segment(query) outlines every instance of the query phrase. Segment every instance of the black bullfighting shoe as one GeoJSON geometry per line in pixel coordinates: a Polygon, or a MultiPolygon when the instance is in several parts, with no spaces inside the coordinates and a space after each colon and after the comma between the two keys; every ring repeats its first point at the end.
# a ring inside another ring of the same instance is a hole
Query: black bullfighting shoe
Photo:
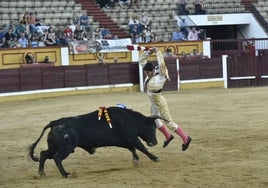
{"type": "Polygon", "coordinates": [[[165,148],[167,145],[168,147],[168,145],[174,138],[174,136],[172,135],[170,135],[169,140],[168,138],[165,142],[164,140],[163,148],[165,148]]]}
{"type": "Polygon", "coordinates": [[[188,139],[186,143],[184,144],[182,144],[182,151],[188,150],[187,149],[189,146],[191,142],[192,138],[189,136],[188,135],[188,139]]]}

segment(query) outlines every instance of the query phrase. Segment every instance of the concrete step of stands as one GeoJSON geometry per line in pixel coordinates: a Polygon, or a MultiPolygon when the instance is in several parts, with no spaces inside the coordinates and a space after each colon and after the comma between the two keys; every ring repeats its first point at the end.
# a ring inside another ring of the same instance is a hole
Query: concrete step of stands
{"type": "Polygon", "coordinates": [[[114,36],[115,35],[119,37],[117,38],[128,38],[129,36],[130,35],[115,22],[110,18],[112,17],[107,16],[105,13],[96,2],[97,1],[89,0],[77,0],[77,3],[81,4],[81,5],[85,11],[86,10],[89,16],[92,16],[94,21],[97,22],[99,22],[100,26],[104,26],[108,28],[114,36]]]}

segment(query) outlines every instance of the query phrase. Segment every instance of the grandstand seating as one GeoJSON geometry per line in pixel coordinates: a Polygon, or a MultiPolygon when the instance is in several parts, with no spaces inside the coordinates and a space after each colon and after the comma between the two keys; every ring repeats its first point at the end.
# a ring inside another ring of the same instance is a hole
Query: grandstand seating
{"type": "MultiPolygon", "coordinates": [[[[162,39],[164,41],[168,41],[171,37],[171,33],[175,30],[176,26],[176,20],[174,20],[174,16],[177,12],[177,4],[176,6],[177,1],[171,0],[152,0],[144,1],[142,0],[141,3],[140,9],[134,9],[134,8],[122,10],[119,8],[112,10],[105,10],[106,14],[109,16],[123,28],[128,30],[127,23],[128,25],[129,17],[134,11],[139,14],[143,12],[151,19],[152,23],[152,32],[156,32],[158,39],[162,39]]],[[[244,12],[246,11],[243,5],[241,5],[241,0],[206,0],[204,5],[204,9],[206,9],[208,14],[231,13],[239,11],[240,12],[244,12]]],[[[193,4],[194,0],[188,0],[187,8],[190,12],[190,14],[194,14],[194,8],[193,4]]]]}
{"type": "MultiPolygon", "coordinates": [[[[32,12],[36,13],[38,18],[41,19],[44,25],[63,26],[67,24],[70,20],[74,11],[80,13],[84,10],[87,10],[89,15],[93,20],[93,26],[96,27],[102,24],[108,27],[112,34],[116,35],[120,38],[128,37],[128,26],[129,16],[134,12],[138,13],[138,14],[143,12],[148,15],[152,22],[152,32],[155,32],[160,40],[166,41],[170,39],[172,31],[174,31],[176,26],[176,20],[174,20],[174,14],[176,14],[176,1],[172,0],[141,0],[141,5],[139,9],[135,8],[121,10],[119,7],[109,10],[101,10],[94,0],[26,0],[22,1],[18,0],[14,1],[4,0],[0,0],[1,5],[0,20],[0,25],[7,24],[11,20],[17,20],[23,14],[27,12],[32,12]]],[[[241,0],[206,0],[203,8],[207,10],[207,14],[232,13],[235,11],[244,12],[250,11],[241,6],[241,0]]],[[[255,6],[264,19],[268,20],[268,0],[259,0],[254,3],[255,6]]],[[[192,15],[194,12],[193,0],[188,1],[187,9],[188,9],[192,15]]]]}

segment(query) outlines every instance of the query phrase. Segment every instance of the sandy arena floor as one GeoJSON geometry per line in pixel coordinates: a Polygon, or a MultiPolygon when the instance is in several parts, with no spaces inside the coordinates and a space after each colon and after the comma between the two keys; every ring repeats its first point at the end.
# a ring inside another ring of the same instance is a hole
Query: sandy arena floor
{"type": "MultiPolygon", "coordinates": [[[[68,179],[62,178],[53,161],[49,159],[45,166],[46,177],[38,177],[38,164],[27,160],[27,147],[38,138],[43,127],[52,120],[65,116],[72,116],[86,113],[97,110],[99,106],[112,106],[118,103],[123,103],[131,108],[149,116],[149,102],[146,95],[138,92],[132,92],[80,95],[23,101],[0,103],[0,131],[1,135],[0,140],[0,187],[7,188],[57,187],[68,188],[78,187],[83,188],[105,188],[109,187],[120,188],[135,188],[139,187],[170,188],[263,188],[268,187],[268,87],[259,87],[261,88],[223,89],[186,90],[178,92],[164,92],[163,94],[169,102],[170,109],[175,121],[181,124],[184,129],[193,139],[191,146],[186,152],[181,152],[181,140],[178,136],[166,149],[162,148],[163,135],[157,130],[158,145],[152,148],[148,148],[151,152],[160,157],[161,161],[157,163],[151,161],[146,156],[139,152],[140,162],[138,166],[133,166],[131,153],[127,150],[115,147],[98,148],[94,155],[90,155],[86,152],[78,148],[63,163],[66,170],[72,173],[73,177],[68,179]]],[[[46,149],[46,135],[37,146],[38,155],[40,150],[46,149]]]]}

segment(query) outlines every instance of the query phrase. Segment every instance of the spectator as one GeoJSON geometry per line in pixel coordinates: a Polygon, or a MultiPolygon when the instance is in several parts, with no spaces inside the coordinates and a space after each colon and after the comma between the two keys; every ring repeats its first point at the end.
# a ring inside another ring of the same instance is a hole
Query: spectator
{"type": "Polygon", "coordinates": [[[14,39],[17,35],[13,33],[11,27],[6,34],[5,32],[5,41],[9,42],[8,43],[14,39]]]}
{"type": "Polygon", "coordinates": [[[112,4],[112,1],[110,0],[97,0],[96,2],[98,3],[101,9],[106,10],[104,9],[109,9],[112,4]]]}
{"type": "Polygon", "coordinates": [[[72,29],[73,34],[76,29],[76,27],[80,24],[75,25],[71,20],[70,25],[70,29],[72,29]]]}
{"type": "Polygon", "coordinates": [[[8,40],[7,42],[5,37],[3,37],[1,42],[0,45],[1,48],[9,48],[10,46],[8,40]]]}
{"type": "Polygon", "coordinates": [[[79,25],[80,23],[80,18],[77,12],[74,12],[72,15],[72,16],[71,20],[74,25],[79,25]]]}
{"type": "Polygon", "coordinates": [[[32,47],[38,47],[38,40],[35,35],[32,35],[29,40],[29,46],[32,47]]]}
{"type": "Polygon", "coordinates": [[[86,32],[83,32],[82,35],[82,41],[89,41],[90,40],[90,36],[89,38],[86,32]]]}
{"type": "Polygon", "coordinates": [[[164,58],[169,57],[176,57],[175,53],[174,55],[171,48],[167,48],[166,52],[163,54],[163,56],[164,58]]]}
{"type": "Polygon", "coordinates": [[[141,33],[138,28],[138,25],[136,24],[135,23],[130,31],[131,39],[132,39],[132,43],[135,44],[141,42],[139,41],[141,34],[141,33]]]}
{"type": "Polygon", "coordinates": [[[25,48],[29,46],[29,42],[27,38],[26,37],[25,33],[21,33],[20,35],[20,39],[19,37],[18,41],[23,49],[24,48],[25,48]]]}
{"type": "Polygon", "coordinates": [[[101,35],[102,33],[102,38],[105,39],[111,39],[112,37],[112,35],[109,29],[105,26],[102,28],[101,35]]]}
{"type": "Polygon", "coordinates": [[[119,0],[119,4],[121,8],[125,9],[126,8],[131,8],[131,2],[132,4],[131,0],[119,0]]]}
{"type": "Polygon", "coordinates": [[[7,24],[6,25],[3,29],[3,30],[5,33],[8,32],[9,28],[11,28],[13,33],[15,32],[16,25],[15,24],[13,20],[9,20],[11,21],[7,24]]]}
{"type": "Polygon", "coordinates": [[[196,27],[192,27],[191,31],[189,33],[187,38],[189,39],[187,40],[199,40],[199,35],[203,30],[202,29],[198,31],[197,32],[196,27]]]}
{"type": "Polygon", "coordinates": [[[206,10],[203,9],[203,0],[196,0],[194,1],[195,13],[196,15],[205,14],[206,14],[206,10]]]}
{"type": "Polygon", "coordinates": [[[150,41],[148,42],[158,42],[158,40],[157,36],[155,32],[152,32],[150,36],[150,41]]]}
{"type": "Polygon", "coordinates": [[[189,28],[187,23],[186,22],[184,18],[180,19],[182,20],[178,20],[177,24],[178,28],[179,26],[182,33],[183,33],[185,37],[187,37],[189,32],[188,33],[188,28],[189,28]]]}
{"type": "Polygon", "coordinates": [[[29,33],[32,35],[37,31],[36,28],[35,24],[36,26],[36,17],[35,16],[32,12],[28,15],[27,20],[27,24],[29,27],[29,33]]]}
{"type": "Polygon", "coordinates": [[[47,30],[48,30],[49,26],[46,26],[42,25],[42,21],[40,19],[36,19],[36,21],[35,28],[38,33],[43,35],[43,33],[44,35],[47,30]]]}
{"type": "Polygon", "coordinates": [[[83,11],[82,15],[80,17],[80,26],[82,26],[84,32],[85,31],[92,31],[92,26],[91,26],[92,24],[89,18],[89,16],[88,16],[86,11],[83,11]]]}
{"type": "Polygon", "coordinates": [[[69,24],[67,24],[66,28],[64,30],[64,34],[66,39],[68,43],[72,41],[73,41],[74,37],[74,33],[72,29],[71,29],[69,24]]]}
{"type": "Polygon", "coordinates": [[[141,25],[139,22],[139,19],[137,14],[135,13],[134,13],[130,16],[128,26],[129,24],[130,33],[134,33],[132,31],[135,25],[135,30],[138,30],[134,32],[142,33],[140,32],[142,32],[141,25]]]}
{"type": "Polygon", "coordinates": [[[20,34],[23,33],[24,33],[24,34],[27,38],[27,31],[26,26],[22,20],[21,22],[20,20],[19,25],[17,25],[17,27],[15,29],[15,34],[16,34],[18,38],[20,38],[20,34]]]}
{"type": "Polygon", "coordinates": [[[93,40],[101,40],[102,38],[102,33],[100,27],[96,27],[94,31],[93,32],[93,40]]]}
{"type": "Polygon", "coordinates": [[[84,33],[82,26],[78,25],[77,25],[75,30],[74,33],[74,39],[77,40],[82,40],[81,36],[82,38],[82,35],[83,31],[84,33]]]}
{"type": "Polygon", "coordinates": [[[176,42],[180,41],[184,41],[187,40],[182,32],[181,31],[179,26],[178,28],[177,26],[176,31],[173,32],[172,35],[171,41],[176,41],[176,42]]]}
{"type": "Polygon", "coordinates": [[[151,20],[149,20],[148,16],[147,16],[143,13],[142,13],[139,18],[139,21],[141,25],[142,29],[144,28],[148,30],[149,31],[151,31],[151,20]]]}
{"type": "Polygon", "coordinates": [[[13,39],[13,40],[10,41],[9,46],[11,48],[21,48],[22,47],[20,43],[19,44],[18,39],[16,35],[13,39]]]}
{"type": "Polygon", "coordinates": [[[59,26],[55,33],[55,36],[57,44],[61,46],[66,46],[68,45],[66,37],[63,29],[62,26],[59,26]]]}
{"type": "Polygon", "coordinates": [[[38,39],[38,47],[44,47],[47,45],[44,43],[45,35],[41,35],[38,39]]]}
{"type": "Polygon", "coordinates": [[[139,10],[140,8],[140,3],[141,5],[140,0],[130,0],[131,2],[130,8],[135,8],[136,6],[139,10]]]}
{"type": "Polygon", "coordinates": [[[150,42],[150,38],[151,32],[144,28],[143,28],[140,38],[139,42],[144,42],[145,43],[150,42]]]}
{"type": "Polygon", "coordinates": [[[53,27],[49,27],[47,32],[45,33],[44,42],[46,46],[56,46],[57,44],[56,39],[56,35],[54,30],[53,27]]]}
{"type": "Polygon", "coordinates": [[[5,33],[2,27],[0,27],[0,45],[2,42],[2,38],[5,38],[5,33]]]}
{"type": "Polygon", "coordinates": [[[181,1],[177,2],[178,15],[189,15],[189,10],[186,9],[187,2],[184,0],[179,0],[181,1]]]}

